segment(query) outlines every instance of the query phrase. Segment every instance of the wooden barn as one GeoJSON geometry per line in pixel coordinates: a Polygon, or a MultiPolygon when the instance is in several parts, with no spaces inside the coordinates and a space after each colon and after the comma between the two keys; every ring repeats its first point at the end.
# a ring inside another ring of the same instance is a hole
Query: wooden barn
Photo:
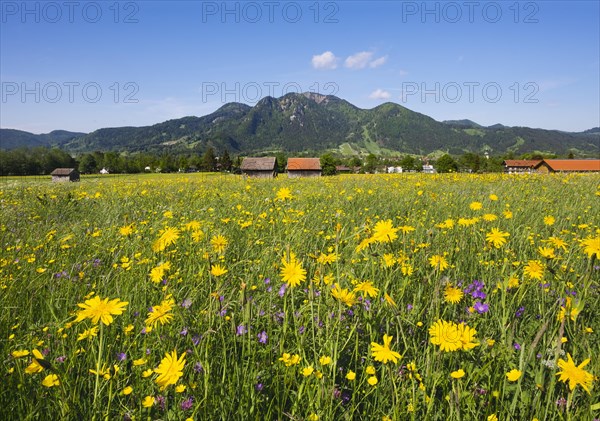
{"type": "Polygon", "coordinates": [[[535,166],[535,170],[540,173],[570,172],[582,172],[586,173],[591,172],[600,172],[600,160],[596,159],[544,159],[535,166]]]}
{"type": "Polygon", "coordinates": [[[276,157],[247,157],[243,159],[240,169],[245,176],[257,178],[272,178],[276,176],[276,157]]]}
{"type": "Polygon", "coordinates": [[[289,158],[287,165],[288,178],[311,177],[319,177],[322,175],[322,171],[320,162],[320,158],[289,158]]]}
{"type": "Polygon", "coordinates": [[[502,163],[504,167],[504,172],[510,174],[515,174],[532,173],[536,172],[535,167],[543,161],[539,160],[527,160],[523,159],[521,160],[506,160],[502,163]]]}
{"type": "Polygon", "coordinates": [[[58,168],[51,172],[52,182],[76,182],[80,181],[80,174],[76,169],[72,168],[58,168]]]}

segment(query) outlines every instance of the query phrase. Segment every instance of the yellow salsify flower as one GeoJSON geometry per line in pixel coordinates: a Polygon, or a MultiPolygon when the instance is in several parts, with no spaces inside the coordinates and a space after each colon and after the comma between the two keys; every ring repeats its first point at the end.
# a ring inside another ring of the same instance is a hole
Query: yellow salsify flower
{"type": "Polygon", "coordinates": [[[98,332],[98,328],[99,327],[95,326],[91,328],[84,330],[84,332],[78,335],[77,341],[85,340],[86,339],[97,336],[98,332]]]}
{"type": "Polygon", "coordinates": [[[180,229],[173,227],[168,227],[160,231],[161,235],[152,245],[152,251],[157,252],[164,251],[167,247],[175,243],[179,239],[180,235],[180,229]]]}
{"type": "Polygon", "coordinates": [[[334,284],[334,286],[331,290],[332,296],[349,307],[352,307],[357,302],[357,298],[355,294],[347,289],[342,289],[338,284],[334,284]]]}
{"type": "Polygon", "coordinates": [[[567,361],[559,359],[557,364],[561,371],[557,372],[556,375],[560,376],[558,380],[564,383],[569,382],[569,388],[572,392],[578,384],[589,394],[594,378],[592,374],[582,369],[590,362],[589,358],[585,360],[577,367],[569,353],[567,353],[567,361]]]}
{"type": "Polygon", "coordinates": [[[430,266],[442,272],[447,268],[450,266],[444,256],[440,255],[432,255],[429,260],[430,266]]]}
{"type": "Polygon", "coordinates": [[[149,312],[145,321],[146,325],[153,328],[159,323],[162,325],[167,324],[173,317],[172,310],[175,305],[174,299],[170,295],[157,306],[153,306],[150,312],[149,312]]]}
{"type": "Polygon", "coordinates": [[[371,351],[373,355],[374,360],[386,364],[389,360],[396,364],[398,360],[403,357],[399,353],[391,350],[390,345],[393,337],[385,334],[383,336],[383,346],[375,342],[371,342],[371,351]]]}
{"type": "Polygon", "coordinates": [[[49,388],[54,386],[58,386],[60,385],[60,381],[57,375],[55,374],[50,374],[46,376],[42,382],[42,385],[49,388]]]}
{"type": "Polygon", "coordinates": [[[289,287],[295,287],[300,285],[300,283],[306,281],[306,270],[302,266],[301,262],[297,261],[294,254],[290,252],[289,261],[285,255],[282,259],[282,266],[280,270],[280,275],[283,282],[287,283],[289,287]]]}
{"type": "Polygon", "coordinates": [[[154,371],[155,373],[159,374],[155,382],[160,386],[161,391],[165,389],[168,385],[176,384],[179,379],[183,374],[183,369],[185,365],[185,352],[178,358],[176,350],[174,350],[171,354],[167,353],[159,365],[154,371]]]}
{"type": "Polygon", "coordinates": [[[210,272],[212,276],[219,277],[227,273],[229,271],[228,270],[219,264],[215,264],[211,266],[211,270],[210,272]]]}
{"type": "Polygon", "coordinates": [[[380,243],[386,243],[391,242],[398,238],[397,232],[400,228],[394,228],[392,221],[388,219],[384,221],[378,221],[373,229],[373,233],[371,237],[372,241],[380,243]]]}
{"type": "Polygon", "coordinates": [[[521,378],[522,374],[523,373],[519,370],[517,369],[513,369],[506,373],[507,380],[511,382],[515,382],[519,380],[521,378]]]}
{"type": "Polygon", "coordinates": [[[86,319],[90,319],[94,325],[101,322],[105,325],[110,325],[113,321],[113,315],[121,315],[128,304],[128,302],[121,302],[118,298],[111,300],[108,298],[101,299],[99,295],[87,300],[83,303],[76,304],[82,309],[78,313],[75,322],[79,322],[86,319]]]}
{"type": "Polygon", "coordinates": [[[481,202],[474,201],[476,202],[472,202],[469,206],[470,209],[476,211],[482,209],[483,206],[481,202]]]}
{"type": "Polygon", "coordinates": [[[444,301],[448,302],[449,303],[456,304],[460,302],[464,295],[463,291],[459,288],[454,287],[450,284],[449,284],[445,286],[444,295],[444,301]]]}
{"type": "Polygon", "coordinates": [[[451,352],[459,350],[469,350],[479,345],[479,343],[474,342],[475,338],[476,330],[467,326],[464,323],[458,324],[441,320],[439,320],[430,327],[429,332],[431,336],[430,341],[432,344],[440,346],[440,350],[444,352],[451,352]]]}
{"type": "Polygon", "coordinates": [[[593,238],[587,238],[581,241],[581,245],[584,249],[584,253],[590,258],[591,258],[595,255],[597,259],[600,259],[600,236],[593,238]]]}
{"type": "Polygon", "coordinates": [[[544,266],[537,260],[529,260],[527,264],[523,270],[525,275],[529,278],[535,280],[541,280],[544,275],[544,266]]]}
{"type": "Polygon", "coordinates": [[[362,292],[364,296],[368,296],[372,298],[376,297],[379,291],[379,289],[374,287],[372,282],[370,281],[365,281],[356,285],[356,286],[353,291],[356,292],[362,292]]]}
{"type": "Polygon", "coordinates": [[[543,219],[544,224],[549,226],[554,225],[554,224],[556,220],[553,216],[549,215],[550,216],[545,216],[543,219]]]}
{"type": "Polygon", "coordinates": [[[157,284],[163,280],[165,276],[165,273],[169,271],[171,268],[171,262],[167,261],[153,268],[150,272],[150,277],[151,281],[157,284]]]}
{"type": "Polygon", "coordinates": [[[506,244],[507,240],[506,238],[510,235],[508,232],[503,232],[496,228],[492,228],[490,232],[486,236],[486,241],[492,244],[495,248],[499,248],[506,244]]]}
{"type": "Polygon", "coordinates": [[[291,200],[293,197],[290,189],[286,187],[282,187],[277,191],[276,195],[276,199],[280,201],[282,201],[291,200]]]}
{"type": "Polygon", "coordinates": [[[554,248],[548,247],[540,247],[542,246],[538,247],[538,250],[541,256],[547,259],[551,260],[556,258],[556,256],[554,252],[554,248]]]}
{"type": "Polygon", "coordinates": [[[211,238],[210,242],[212,246],[214,251],[219,254],[223,254],[228,244],[228,241],[225,237],[221,235],[216,235],[211,238]]]}

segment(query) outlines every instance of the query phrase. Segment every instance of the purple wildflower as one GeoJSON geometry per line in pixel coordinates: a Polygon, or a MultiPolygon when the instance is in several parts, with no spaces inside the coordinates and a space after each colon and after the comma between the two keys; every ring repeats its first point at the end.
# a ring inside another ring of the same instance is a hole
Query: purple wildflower
{"type": "Polygon", "coordinates": [[[255,386],[256,391],[260,392],[262,391],[264,386],[263,385],[262,383],[257,383],[255,386]]]}
{"type": "Polygon", "coordinates": [[[246,334],[248,332],[247,328],[243,325],[238,325],[236,331],[236,335],[239,336],[246,334]]]}
{"type": "Polygon", "coordinates": [[[189,298],[185,298],[181,304],[181,306],[186,309],[187,309],[191,306],[192,302],[189,298]]]}
{"type": "Polygon", "coordinates": [[[258,339],[259,343],[266,344],[268,339],[268,335],[267,334],[264,330],[258,334],[258,339]]]}
{"type": "Polygon", "coordinates": [[[164,396],[160,395],[157,395],[155,399],[157,405],[161,411],[164,411],[165,407],[166,399],[164,396]]]}
{"type": "Polygon", "coordinates": [[[476,301],[473,306],[476,311],[480,314],[487,313],[489,310],[489,305],[486,303],[481,303],[480,301],[476,301]]]}
{"type": "Polygon", "coordinates": [[[203,367],[201,363],[200,362],[196,362],[193,368],[194,371],[199,374],[203,373],[203,367]]]}
{"type": "Polygon", "coordinates": [[[126,353],[124,353],[120,352],[122,353],[117,353],[117,360],[122,362],[122,361],[126,360],[127,356],[126,353]]]}
{"type": "Polygon", "coordinates": [[[187,411],[191,409],[193,405],[193,397],[190,396],[189,398],[181,402],[181,408],[183,411],[187,411]]]}
{"type": "Polygon", "coordinates": [[[278,294],[281,297],[283,297],[286,291],[287,285],[288,284],[283,284],[280,288],[278,294]]]}
{"type": "Polygon", "coordinates": [[[515,315],[517,318],[521,317],[524,313],[525,312],[525,308],[522,306],[516,311],[515,315]]]}
{"type": "Polygon", "coordinates": [[[188,328],[186,327],[184,327],[180,333],[180,335],[185,336],[188,334],[188,328]]]}
{"type": "Polygon", "coordinates": [[[520,343],[519,345],[516,341],[513,346],[515,350],[520,351],[521,349],[520,343]]]}
{"type": "Polygon", "coordinates": [[[195,335],[192,337],[192,344],[193,342],[194,346],[197,346],[198,345],[201,339],[201,336],[195,335]]]}

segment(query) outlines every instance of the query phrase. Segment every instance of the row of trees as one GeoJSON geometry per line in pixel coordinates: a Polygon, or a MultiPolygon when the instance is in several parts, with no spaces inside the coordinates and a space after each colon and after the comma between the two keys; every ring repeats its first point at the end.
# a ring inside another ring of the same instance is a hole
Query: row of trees
{"type": "MultiPolygon", "coordinates": [[[[121,154],[114,152],[101,152],[85,153],[76,159],[61,149],[37,148],[22,148],[10,150],[0,150],[0,175],[45,175],[60,167],[77,168],[81,173],[88,174],[99,173],[103,168],[112,173],[170,172],[217,171],[238,172],[242,159],[239,155],[233,159],[226,148],[218,154],[213,148],[209,148],[202,154],[175,154],[165,153],[158,155],[147,153],[129,154],[121,154]]],[[[424,164],[432,164],[439,173],[454,172],[469,172],[473,173],[492,172],[502,172],[502,160],[516,158],[510,154],[500,157],[488,157],[473,153],[466,153],[460,156],[443,155],[436,160],[423,159],[410,155],[397,158],[384,158],[371,154],[363,158],[358,156],[340,157],[330,153],[324,153],[320,158],[324,175],[334,175],[338,166],[350,167],[353,171],[368,173],[385,172],[387,167],[401,167],[406,172],[422,172],[424,164]]],[[[288,156],[281,152],[275,154],[277,159],[277,168],[280,173],[284,172],[288,156]]],[[[518,158],[527,159],[543,159],[541,155],[523,155],[518,158]]],[[[316,153],[307,152],[307,156],[316,156],[316,153]]]]}

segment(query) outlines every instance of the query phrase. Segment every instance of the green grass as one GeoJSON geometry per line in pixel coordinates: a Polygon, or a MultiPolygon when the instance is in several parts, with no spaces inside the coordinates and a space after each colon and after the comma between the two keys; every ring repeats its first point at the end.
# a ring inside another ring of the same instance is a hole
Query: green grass
{"type": "Polygon", "coordinates": [[[600,176],[590,175],[511,177],[504,175],[371,175],[308,179],[256,180],[227,175],[185,174],[177,175],[145,174],[131,177],[83,177],[81,183],[53,184],[49,180],[21,179],[1,184],[0,327],[1,372],[0,418],[5,419],[205,419],[370,419],[485,420],[494,414],[500,419],[598,419],[599,385],[595,379],[590,393],[558,381],[556,363],[570,353],[577,364],[591,358],[584,370],[599,376],[600,322],[596,308],[599,293],[600,265],[594,254],[586,254],[582,241],[599,239],[600,176]],[[82,332],[95,326],[89,319],[74,323],[82,303],[95,295],[128,302],[124,312],[92,338],[78,340],[82,332]],[[439,319],[466,324],[477,331],[475,349],[444,353],[431,342],[430,327],[439,319]],[[176,383],[160,391],[156,373],[142,374],[158,367],[166,353],[185,354],[185,365],[176,383]],[[306,271],[306,280],[294,288],[285,288],[281,276],[282,258],[288,259],[292,252],[306,271]],[[370,343],[383,344],[383,334],[392,335],[391,349],[403,355],[397,364],[376,362],[370,343]],[[146,331],[149,309],[173,298],[172,318],[146,331]],[[372,297],[356,291],[350,307],[332,295],[333,284],[350,292],[367,280],[378,290],[372,297]],[[394,241],[363,243],[374,235],[377,222],[387,220],[399,229],[394,241]],[[26,374],[32,356],[13,357],[14,350],[44,353],[43,372],[26,374]],[[178,228],[180,237],[161,251],[152,247],[167,228],[178,228]],[[485,239],[494,227],[508,234],[507,243],[496,248],[485,239]],[[459,304],[445,302],[444,289],[449,284],[465,292],[459,304]],[[541,279],[533,279],[525,269],[532,260],[542,264],[541,279]],[[229,241],[223,254],[217,252],[210,240],[221,234],[229,241]],[[151,270],[168,261],[171,267],[153,283],[151,270]],[[443,256],[450,266],[442,270],[429,264],[433,256],[443,256]],[[299,364],[287,366],[280,359],[287,353],[300,356],[299,364]],[[41,383],[51,374],[57,375],[61,385],[48,388],[41,383]],[[505,374],[515,368],[524,373],[517,382],[509,382],[505,374]],[[554,258],[543,258],[539,247],[554,247],[554,258]],[[279,201],[276,194],[287,187],[293,199],[279,201]],[[228,270],[223,276],[212,275],[211,268],[218,264],[228,270]],[[483,283],[478,295],[468,289],[475,280],[483,283]],[[467,374],[459,380],[449,375],[460,368],[467,374]],[[152,408],[141,405],[147,395],[155,399],[152,408]],[[89,372],[104,367],[107,378],[89,372]],[[551,238],[562,239],[564,247],[553,246],[551,238]],[[320,364],[321,356],[332,357],[329,365],[320,364]],[[484,304],[490,307],[486,313],[473,310],[484,304]],[[481,202],[481,210],[471,210],[472,202],[481,202]],[[302,373],[309,365],[315,370],[307,377],[302,373]],[[556,220],[550,226],[543,220],[550,215],[556,220]],[[351,370],[357,375],[353,382],[346,377],[351,370]],[[367,382],[375,375],[375,387],[367,382]]]}

